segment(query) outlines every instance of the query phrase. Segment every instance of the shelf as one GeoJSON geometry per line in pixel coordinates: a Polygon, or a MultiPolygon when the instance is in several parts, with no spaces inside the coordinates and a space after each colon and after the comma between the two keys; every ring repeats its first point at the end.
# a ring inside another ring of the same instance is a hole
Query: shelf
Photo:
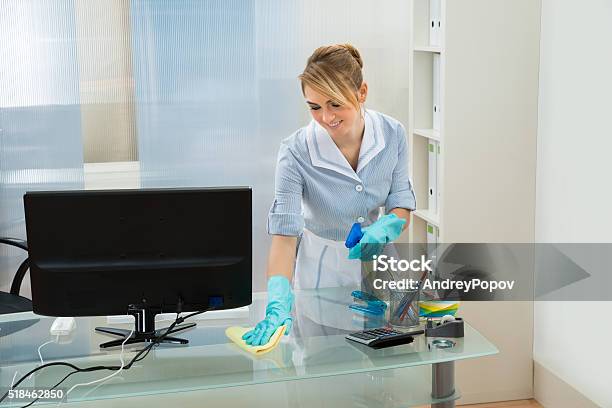
{"type": "Polygon", "coordinates": [[[439,216],[438,214],[426,209],[419,209],[414,211],[413,212],[414,216],[416,216],[427,222],[436,226],[437,227],[439,227],[439,216]]]}
{"type": "Polygon", "coordinates": [[[425,52],[438,53],[442,53],[442,48],[439,46],[415,46],[414,49],[415,52],[425,52]]]}
{"type": "Polygon", "coordinates": [[[414,134],[440,142],[441,140],[440,133],[438,130],[430,129],[414,129],[413,132],[414,134]]]}

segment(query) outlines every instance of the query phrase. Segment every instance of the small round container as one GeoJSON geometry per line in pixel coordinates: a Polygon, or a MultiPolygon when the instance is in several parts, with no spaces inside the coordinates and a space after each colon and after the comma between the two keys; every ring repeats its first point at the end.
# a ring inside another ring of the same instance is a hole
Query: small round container
{"type": "Polygon", "coordinates": [[[455,342],[451,340],[445,339],[434,339],[431,343],[433,346],[439,349],[446,349],[451,348],[455,346],[455,342]]]}

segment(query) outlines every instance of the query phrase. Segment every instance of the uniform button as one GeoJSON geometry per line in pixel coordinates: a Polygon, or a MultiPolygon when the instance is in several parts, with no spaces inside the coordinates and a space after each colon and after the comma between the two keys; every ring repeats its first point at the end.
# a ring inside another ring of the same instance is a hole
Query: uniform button
{"type": "Polygon", "coordinates": [[[365,218],[361,216],[357,218],[357,220],[359,223],[363,223],[365,220],[365,218]]]}
{"type": "Polygon", "coordinates": [[[361,185],[356,185],[355,188],[357,192],[359,192],[363,191],[363,186],[361,185]]]}

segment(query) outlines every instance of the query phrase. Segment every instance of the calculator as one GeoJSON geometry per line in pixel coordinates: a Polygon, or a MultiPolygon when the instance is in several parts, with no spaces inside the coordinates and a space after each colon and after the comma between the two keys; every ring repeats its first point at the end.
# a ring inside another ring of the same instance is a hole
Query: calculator
{"type": "Polygon", "coordinates": [[[379,328],[375,329],[371,329],[348,334],[345,339],[360,343],[376,349],[411,343],[414,341],[414,335],[423,334],[423,330],[414,331],[406,333],[387,328],[379,328]]]}

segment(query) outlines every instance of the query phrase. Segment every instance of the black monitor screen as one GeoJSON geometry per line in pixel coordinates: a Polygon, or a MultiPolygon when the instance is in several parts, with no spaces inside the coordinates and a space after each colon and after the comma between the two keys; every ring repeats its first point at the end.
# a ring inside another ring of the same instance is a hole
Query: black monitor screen
{"type": "Polygon", "coordinates": [[[128,190],[30,192],[24,196],[27,236],[29,251],[33,308],[35,313],[53,316],[83,316],[125,314],[129,304],[143,304],[159,313],[175,312],[180,303],[182,311],[202,310],[212,305],[218,310],[251,304],[252,258],[252,228],[251,189],[244,187],[228,188],[150,189],[128,190]]]}

